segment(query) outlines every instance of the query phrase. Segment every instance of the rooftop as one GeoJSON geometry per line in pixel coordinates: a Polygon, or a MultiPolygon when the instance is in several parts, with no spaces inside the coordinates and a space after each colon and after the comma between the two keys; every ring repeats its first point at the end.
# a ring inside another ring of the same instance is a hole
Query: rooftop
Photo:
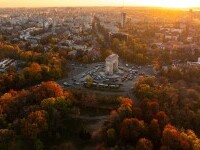
{"type": "Polygon", "coordinates": [[[112,54],[106,58],[106,61],[110,61],[114,59],[118,59],[120,57],[116,54],[112,54]]]}

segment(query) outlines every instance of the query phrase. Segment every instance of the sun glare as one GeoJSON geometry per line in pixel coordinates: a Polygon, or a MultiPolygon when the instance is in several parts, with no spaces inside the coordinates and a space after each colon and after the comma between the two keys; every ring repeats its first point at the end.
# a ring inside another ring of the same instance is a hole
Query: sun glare
{"type": "Polygon", "coordinates": [[[155,5],[163,7],[176,8],[184,8],[191,7],[191,6],[188,1],[182,2],[184,1],[180,2],[179,0],[172,0],[174,1],[170,0],[172,1],[167,0],[169,1],[160,1],[155,5]]]}
{"type": "Polygon", "coordinates": [[[135,5],[150,6],[164,7],[169,8],[184,8],[195,7],[200,5],[200,0],[199,2],[196,0],[180,1],[182,0],[139,0],[141,1],[135,0],[136,1],[130,0],[123,0],[125,1],[125,5],[131,6],[135,5]]]}

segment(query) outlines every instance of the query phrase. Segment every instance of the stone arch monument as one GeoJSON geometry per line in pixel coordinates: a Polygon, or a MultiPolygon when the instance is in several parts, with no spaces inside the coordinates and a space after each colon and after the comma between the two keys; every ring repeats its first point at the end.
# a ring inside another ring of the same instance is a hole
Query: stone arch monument
{"type": "Polygon", "coordinates": [[[106,61],[106,74],[109,75],[113,75],[114,72],[118,72],[118,60],[119,56],[117,54],[113,54],[109,56],[108,56],[105,61],[106,61]]]}

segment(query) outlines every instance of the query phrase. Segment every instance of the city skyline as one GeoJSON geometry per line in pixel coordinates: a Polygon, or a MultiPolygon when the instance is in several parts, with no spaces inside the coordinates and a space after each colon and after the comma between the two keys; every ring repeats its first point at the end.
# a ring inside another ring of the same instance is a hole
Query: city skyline
{"type": "MultiPolygon", "coordinates": [[[[84,0],[84,4],[81,0],[73,0],[75,1],[69,0],[64,0],[66,1],[60,0],[43,0],[42,2],[37,0],[31,0],[33,1],[25,0],[0,0],[0,7],[65,7],[69,6],[67,7],[90,6],[122,6],[123,4],[123,0],[103,0],[99,1],[95,0],[84,0]]],[[[133,0],[124,0],[124,5],[127,6],[151,6],[173,8],[183,8],[196,7],[200,7],[200,3],[198,0],[184,1],[180,2],[179,0],[133,0]]]]}

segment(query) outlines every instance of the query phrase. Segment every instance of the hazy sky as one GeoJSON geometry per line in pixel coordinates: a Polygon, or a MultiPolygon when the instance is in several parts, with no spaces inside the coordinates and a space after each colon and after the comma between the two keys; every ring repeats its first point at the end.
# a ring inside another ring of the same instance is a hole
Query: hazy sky
{"type": "MultiPolygon", "coordinates": [[[[37,7],[62,6],[118,6],[123,5],[123,0],[0,0],[0,7],[37,7]]],[[[200,7],[200,0],[124,0],[126,6],[148,6],[175,7],[179,8],[186,7],[200,7]]]]}

